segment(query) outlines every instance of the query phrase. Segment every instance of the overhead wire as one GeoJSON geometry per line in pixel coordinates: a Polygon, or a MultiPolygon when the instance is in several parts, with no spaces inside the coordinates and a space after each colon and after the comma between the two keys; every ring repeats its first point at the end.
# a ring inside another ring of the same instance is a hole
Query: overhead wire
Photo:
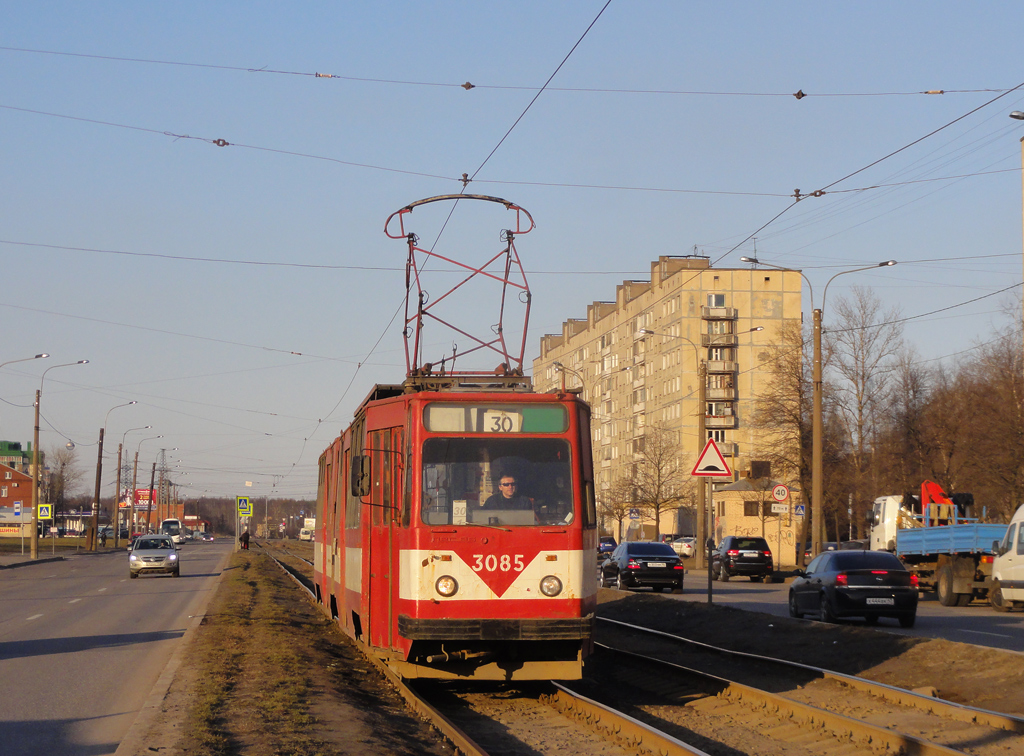
{"type": "MultiPolygon", "coordinates": [[[[202,63],[71,52],[7,46],[0,46],[0,51],[91,59],[107,61],[232,71],[256,74],[267,74],[380,84],[461,89],[469,91],[474,89],[524,91],[538,91],[536,86],[436,82],[356,76],[315,71],[300,71],[259,67],[202,63]]],[[[855,92],[805,92],[801,89],[796,92],[769,92],[655,89],[580,87],[545,87],[550,91],[590,93],[674,95],[736,97],[792,97],[798,100],[808,97],[874,97],[923,96],[1001,92],[1007,90],[996,88],[907,90],[903,91],[855,92]]]]}

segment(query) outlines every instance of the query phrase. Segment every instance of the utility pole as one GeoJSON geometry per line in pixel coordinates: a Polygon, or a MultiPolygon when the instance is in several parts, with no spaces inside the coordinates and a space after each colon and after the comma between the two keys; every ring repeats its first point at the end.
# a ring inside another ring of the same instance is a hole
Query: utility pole
{"type": "Polygon", "coordinates": [[[151,524],[151,519],[154,503],[155,496],[154,491],[155,477],[157,464],[154,460],[151,473],[150,496],[150,505],[147,510],[147,530],[150,530],[151,524]]]}
{"type": "MultiPolygon", "coordinates": [[[[115,549],[118,547],[121,517],[120,512],[122,477],[121,479],[122,472],[121,468],[122,464],[122,454],[123,444],[119,444],[117,462],[117,481],[114,498],[113,508],[116,515],[115,523],[114,542],[115,549]]],[[[129,534],[129,544],[131,533],[131,525],[128,526],[129,534]]]]}
{"type": "Polygon", "coordinates": [[[137,493],[138,453],[138,451],[135,453],[133,469],[131,496],[131,505],[133,524],[136,516],[135,509],[135,504],[137,493]]]}
{"type": "MultiPolygon", "coordinates": [[[[92,533],[89,546],[89,551],[96,551],[98,542],[100,501],[101,489],[102,461],[103,447],[105,428],[101,427],[99,432],[97,468],[96,475],[94,500],[92,506],[92,533]]],[[[115,533],[115,546],[116,544],[116,531],[115,533]]]]}
{"type": "Polygon", "coordinates": [[[39,467],[40,463],[39,456],[40,406],[41,390],[37,390],[35,401],[35,418],[33,442],[33,471],[32,494],[32,525],[30,543],[30,557],[33,561],[38,558],[38,521],[39,489],[41,477],[39,467]]]}

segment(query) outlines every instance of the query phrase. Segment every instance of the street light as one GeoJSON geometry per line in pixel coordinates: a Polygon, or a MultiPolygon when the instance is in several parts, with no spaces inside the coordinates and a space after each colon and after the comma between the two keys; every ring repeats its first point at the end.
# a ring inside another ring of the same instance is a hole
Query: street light
{"type": "Polygon", "coordinates": [[[43,353],[31,357],[13,360],[8,361],[0,364],[0,368],[10,364],[38,359],[43,358],[48,358],[50,355],[47,353],[43,353]]]}
{"type": "MultiPolygon", "coordinates": [[[[1021,150],[1022,172],[1022,218],[1024,218],[1024,138],[1021,138],[1021,150]]],[[[1013,111],[1008,116],[1014,119],[1024,121],[1024,112],[1020,111],[1013,111]]]]}
{"type": "Polygon", "coordinates": [[[88,364],[89,360],[81,360],[76,362],[51,366],[43,371],[40,381],[40,389],[36,391],[35,410],[35,418],[33,448],[32,523],[32,527],[30,543],[30,557],[33,561],[38,558],[38,513],[40,477],[39,460],[40,403],[43,384],[46,373],[55,368],[84,364],[88,364]]]}
{"type": "MultiPolygon", "coordinates": [[[[141,446],[145,441],[158,439],[164,437],[160,435],[144,438],[139,443],[134,458],[132,492],[132,513],[134,518],[134,505],[137,487],[138,458],[141,446]]],[[[152,487],[151,485],[149,496],[149,502],[147,512],[147,530],[149,529],[150,521],[150,515],[153,505],[153,500],[152,487]]]]}
{"type": "MultiPolygon", "coordinates": [[[[822,299],[821,308],[814,308],[813,289],[809,280],[802,272],[797,271],[807,284],[810,291],[813,316],[813,365],[812,370],[813,392],[812,423],[812,515],[811,520],[812,542],[812,557],[820,553],[825,534],[824,526],[822,494],[823,480],[822,461],[823,445],[822,396],[823,391],[822,374],[822,321],[825,299],[828,287],[834,279],[842,275],[896,265],[898,261],[888,260],[871,265],[838,272],[827,280],[822,299]]],[[[784,267],[762,262],[756,258],[742,257],[741,261],[753,263],[780,270],[793,270],[784,267]]],[[[799,544],[797,556],[798,564],[803,557],[803,544],[799,544]]]]}
{"type": "MultiPolygon", "coordinates": [[[[137,404],[136,400],[130,402],[114,406],[107,411],[99,433],[95,494],[93,506],[91,551],[96,551],[97,538],[99,523],[99,514],[101,490],[102,459],[105,430],[110,413],[115,409],[137,404]]],[[[114,547],[118,547],[119,524],[117,516],[117,502],[115,502],[114,511],[115,516],[114,523],[114,547]]]]}
{"type": "MultiPolygon", "coordinates": [[[[151,425],[128,429],[124,433],[118,451],[118,467],[117,490],[116,496],[118,500],[117,505],[119,510],[120,499],[123,484],[121,479],[122,471],[122,458],[124,446],[128,433],[140,430],[151,429],[153,425],[151,425]]],[[[129,540],[130,542],[134,528],[135,510],[134,505],[135,501],[134,488],[134,484],[128,508],[128,516],[126,524],[129,531],[129,540]]]]}

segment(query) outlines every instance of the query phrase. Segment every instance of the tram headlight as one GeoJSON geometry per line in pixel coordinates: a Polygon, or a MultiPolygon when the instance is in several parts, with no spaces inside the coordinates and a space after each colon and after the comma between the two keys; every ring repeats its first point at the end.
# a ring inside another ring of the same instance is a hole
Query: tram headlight
{"type": "Polygon", "coordinates": [[[438,578],[435,584],[435,589],[437,593],[447,598],[456,594],[458,590],[458,584],[454,577],[445,575],[438,578]]]}
{"type": "Polygon", "coordinates": [[[543,578],[540,583],[540,590],[545,596],[552,597],[556,596],[561,593],[563,587],[560,578],[550,575],[543,578]]]}

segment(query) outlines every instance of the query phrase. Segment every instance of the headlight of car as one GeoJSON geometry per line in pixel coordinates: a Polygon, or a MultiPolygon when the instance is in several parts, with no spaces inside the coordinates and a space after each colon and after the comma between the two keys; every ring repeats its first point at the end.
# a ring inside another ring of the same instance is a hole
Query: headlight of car
{"type": "Polygon", "coordinates": [[[557,596],[562,590],[562,583],[558,577],[549,575],[543,578],[540,583],[540,590],[545,596],[552,597],[557,596]]]}
{"type": "Polygon", "coordinates": [[[441,595],[445,597],[450,597],[456,594],[458,588],[458,584],[454,577],[448,576],[440,576],[435,583],[435,590],[441,595]]]}
{"type": "Polygon", "coordinates": [[[130,557],[130,561],[135,562],[133,561],[137,561],[138,557],[134,554],[131,554],[130,557]]]}
{"type": "Polygon", "coordinates": [[[176,561],[177,559],[177,554],[172,552],[169,556],[169,560],[172,561],[176,561]]]}

